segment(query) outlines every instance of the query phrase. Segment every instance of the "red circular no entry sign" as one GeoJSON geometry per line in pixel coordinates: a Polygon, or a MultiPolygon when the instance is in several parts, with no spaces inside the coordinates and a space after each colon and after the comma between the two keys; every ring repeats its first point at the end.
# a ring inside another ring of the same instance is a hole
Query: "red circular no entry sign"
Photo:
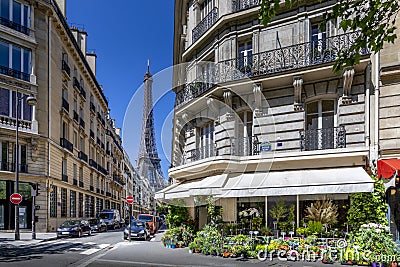
{"type": "Polygon", "coordinates": [[[10,195],[10,201],[14,204],[20,204],[22,200],[22,196],[18,193],[14,193],[10,195]]]}
{"type": "Polygon", "coordinates": [[[134,200],[133,196],[127,196],[126,201],[128,204],[132,204],[134,201],[134,200]]]}

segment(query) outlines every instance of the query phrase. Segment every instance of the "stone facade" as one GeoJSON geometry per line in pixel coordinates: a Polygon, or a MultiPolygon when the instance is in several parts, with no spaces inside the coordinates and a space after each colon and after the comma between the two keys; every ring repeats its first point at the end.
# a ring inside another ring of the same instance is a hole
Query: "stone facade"
{"type": "Polygon", "coordinates": [[[36,231],[54,231],[63,220],[70,219],[95,217],[99,211],[106,208],[119,209],[122,215],[126,214],[125,197],[130,194],[135,196],[134,212],[153,212],[153,199],[149,184],[137,174],[123,148],[119,129],[109,114],[109,107],[103,89],[96,79],[96,55],[86,51],[87,32],[74,27],[69,28],[65,18],[65,1],[41,0],[28,2],[13,1],[24,6],[24,12],[29,12],[30,21],[23,27],[17,27],[13,24],[0,25],[2,45],[21,48],[21,69],[14,70],[14,65],[4,66],[2,61],[0,77],[1,103],[6,103],[8,108],[3,108],[0,117],[0,140],[2,151],[0,179],[2,193],[0,203],[0,229],[14,229],[14,210],[7,197],[14,191],[14,171],[15,161],[13,157],[15,140],[15,101],[16,90],[26,95],[34,95],[37,99],[37,107],[30,108],[21,98],[22,113],[19,130],[20,158],[20,190],[24,197],[20,211],[24,214],[22,228],[30,228],[32,219],[32,200],[30,188],[37,183],[39,195],[35,198],[37,220],[36,231]]]}

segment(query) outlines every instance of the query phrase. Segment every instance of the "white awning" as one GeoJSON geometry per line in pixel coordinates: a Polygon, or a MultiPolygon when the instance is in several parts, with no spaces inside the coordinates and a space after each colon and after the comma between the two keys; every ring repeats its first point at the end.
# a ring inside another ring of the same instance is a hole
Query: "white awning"
{"type": "Polygon", "coordinates": [[[155,199],[164,199],[164,196],[166,195],[164,195],[166,191],[170,190],[178,186],[180,184],[173,184],[161,190],[156,192],[155,197],[155,199]]]}
{"type": "MultiPolygon", "coordinates": [[[[168,189],[161,193],[164,194],[163,199],[170,199],[183,198],[192,196],[207,195],[217,195],[221,193],[221,189],[226,182],[227,174],[223,174],[221,175],[211,176],[200,180],[188,181],[184,183],[178,184],[174,184],[174,187],[170,186],[165,189],[168,189]]],[[[157,194],[155,198],[158,198],[157,194]]]]}
{"type": "Polygon", "coordinates": [[[267,173],[255,173],[240,174],[229,178],[225,185],[221,190],[221,194],[217,197],[241,197],[264,196],[299,195],[352,193],[361,192],[373,192],[374,185],[374,181],[365,171],[362,167],[352,167],[350,168],[339,168],[329,169],[309,170],[275,171],[267,173]]]}

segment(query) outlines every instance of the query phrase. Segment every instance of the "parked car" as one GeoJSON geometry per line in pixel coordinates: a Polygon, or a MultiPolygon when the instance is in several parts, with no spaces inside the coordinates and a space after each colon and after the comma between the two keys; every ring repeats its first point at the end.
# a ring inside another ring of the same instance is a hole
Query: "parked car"
{"type": "Polygon", "coordinates": [[[107,231],[107,226],[103,219],[95,218],[88,220],[91,227],[92,232],[100,232],[107,231]]]}
{"type": "Polygon", "coordinates": [[[105,209],[100,212],[98,216],[99,219],[103,219],[109,229],[116,229],[121,227],[121,219],[119,211],[115,209],[105,209]]]}
{"type": "MultiPolygon", "coordinates": [[[[147,223],[143,221],[132,221],[131,224],[131,238],[134,239],[138,238],[146,240],[150,237],[150,229],[148,223],[147,223]]],[[[129,226],[125,228],[124,233],[124,239],[128,239],[129,231],[129,226]]]]}
{"type": "Polygon", "coordinates": [[[57,230],[57,238],[74,236],[75,237],[80,237],[84,234],[91,235],[92,231],[89,222],[86,220],[80,219],[82,220],[68,220],[62,223],[57,230]]]}
{"type": "MultiPolygon", "coordinates": [[[[129,217],[128,215],[125,219],[125,226],[129,225],[129,217]]],[[[136,220],[135,216],[131,216],[131,221],[135,221],[136,220]]]]}
{"type": "Polygon", "coordinates": [[[161,227],[162,223],[162,221],[160,217],[158,216],[155,217],[157,228],[158,229],[161,227]]]}
{"type": "Polygon", "coordinates": [[[143,221],[148,223],[150,230],[150,234],[152,235],[156,233],[158,229],[155,216],[150,214],[139,214],[137,218],[139,221],[143,221]]]}

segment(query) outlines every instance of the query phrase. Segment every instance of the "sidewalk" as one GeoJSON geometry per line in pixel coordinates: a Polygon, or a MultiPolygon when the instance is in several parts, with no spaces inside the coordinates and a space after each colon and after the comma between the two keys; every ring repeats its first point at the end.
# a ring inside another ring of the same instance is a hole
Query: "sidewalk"
{"type": "Polygon", "coordinates": [[[32,233],[24,230],[20,232],[20,240],[15,240],[15,232],[11,231],[0,231],[0,245],[12,245],[16,246],[23,245],[29,245],[39,243],[45,241],[51,240],[55,240],[57,237],[56,233],[54,232],[45,233],[43,232],[36,233],[36,239],[32,239],[32,233]]]}

